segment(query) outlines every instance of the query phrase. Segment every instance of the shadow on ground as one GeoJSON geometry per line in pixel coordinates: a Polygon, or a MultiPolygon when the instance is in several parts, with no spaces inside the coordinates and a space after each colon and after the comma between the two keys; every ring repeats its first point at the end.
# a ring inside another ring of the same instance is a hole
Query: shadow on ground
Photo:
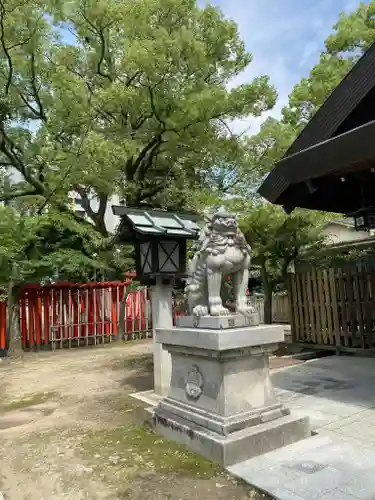
{"type": "Polygon", "coordinates": [[[299,365],[291,367],[286,370],[277,371],[272,374],[272,379],[274,386],[279,392],[290,391],[301,397],[312,397],[325,398],[337,403],[341,403],[366,407],[371,407],[375,405],[375,358],[340,356],[330,356],[299,365]]]}
{"type": "Polygon", "coordinates": [[[134,356],[130,358],[122,360],[116,365],[116,369],[123,369],[125,375],[121,382],[123,386],[124,386],[131,390],[138,392],[145,391],[153,389],[153,359],[152,354],[145,354],[147,355],[134,356]]]}

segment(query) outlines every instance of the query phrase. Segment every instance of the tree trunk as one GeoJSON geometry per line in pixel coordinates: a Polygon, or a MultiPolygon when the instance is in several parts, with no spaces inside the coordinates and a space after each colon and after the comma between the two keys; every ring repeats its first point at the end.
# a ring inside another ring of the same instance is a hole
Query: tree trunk
{"type": "Polygon", "coordinates": [[[13,358],[18,358],[22,357],[24,353],[23,350],[20,326],[19,299],[19,289],[15,286],[12,277],[9,282],[8,289],[7,316],[7,331],[8,347],[7,356],[13,358]]]}
{"type": "Polygon", "coordinates": [[[272,324],[272,287],[265,268],[264,266],[261,266],[261,271],[263,284],[264,296],[264,324],[272,324]]]}

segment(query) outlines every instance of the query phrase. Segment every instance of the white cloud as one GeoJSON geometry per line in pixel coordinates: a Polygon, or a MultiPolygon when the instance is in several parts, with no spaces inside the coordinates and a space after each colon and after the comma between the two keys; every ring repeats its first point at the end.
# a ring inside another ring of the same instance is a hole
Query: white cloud
{"type": "Polygon", "coordinates": [[[253,61],[247,69],[234,81],[233,85],[249,82],[256,76],[267,74],[277,89],[279,98],[275,108],[259,117],[250,117],[243,120],[236,120],[230,125],[234,131],[241,133],[248,129],[250,133],[257,133],[261,124],[268,115],[278,117],[283,106],[287,103],[289,94],[294,86],[303,76],[307,76],[313,65],[318,61],[319,55],[324,47],[324,40],[332,31],[332,26],[337,22],[340,11],[352,11],[358,7],[360,0],[305,0],[301,1],[293,0],[254,0],[250,2],[246,0],[212,0],[213,4],[221,8],[225,15],[237,22],[241,37],[245,42],[248,49],[253,55],[253,61]]]}

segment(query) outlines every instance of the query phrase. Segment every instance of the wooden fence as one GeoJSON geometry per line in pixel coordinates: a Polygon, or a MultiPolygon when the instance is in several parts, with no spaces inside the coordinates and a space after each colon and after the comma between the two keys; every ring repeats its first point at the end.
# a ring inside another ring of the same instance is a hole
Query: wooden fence
{"type": "MultiPolygon", "coordinates": [[[[272,301],[272,323],[290,323],[289,310],[289,300],[288,295],[284,294],[274,294],[272,301]]],[[[260,321],[262,324],[264,321],[264,301],[262,297],[257,298],[250,298],[249,301],[259,315],[260,321]]]]}
{"type": "Polygon", "coordinates": [[[302,344],[340,350],[365,350],[374,349],[375,345],[375,267],[364,264],[348,264],[343,267],[326,269],[314,269],[290,275],[290,284],[289,288],[291,315],[291,324],[293,341],[302,344]]]}
{"type": "MultiPolygon", "coordinates": [[[[127,289],[131,281],[125,282],[106,282],[81,284],[61,283],[43,286],[37,285],[29,285],[23,289],[20,301],[20,329],[23,347],[27,349],[39,349],[47,346],[53,349],[58,348],[101,343],[115,339],[120,335],[128,339],[134,339],[151,334],[152,327],[150,302],[147,289],[143,287],[128,293],[127,289]]],[[[6,336],[6,303],[2,302],[0,306],[0,351],[6,351],[8,343],[6,336]]]]}
{"type": "MultiPolygon", "coordinates": [[[[152,336],[151,308],[149,290],[144,287],[128,292],[131,280],[124,282],[106,282],[81,284],[59,283],[52,285],[27,285],[22,292],[20,302],[20,329],[23,348],[28,349],[61,348],[109,342],[120,337],[129,340],[152,336]]],[[[289,323],[289,316],[288,296],[276,294],[273,298],[273,322],[289,323]]],[[[6,322],[7,306],[6,302],[0,302],[0,355],[5,355],[8,345],[6,322]]],[[[259,314],[261,323],[264,319],[262,298],[250,298],[250,302],[259,314]]],[[[174,304],[174,316],[180,314],[178,304],[174,304]]]]}

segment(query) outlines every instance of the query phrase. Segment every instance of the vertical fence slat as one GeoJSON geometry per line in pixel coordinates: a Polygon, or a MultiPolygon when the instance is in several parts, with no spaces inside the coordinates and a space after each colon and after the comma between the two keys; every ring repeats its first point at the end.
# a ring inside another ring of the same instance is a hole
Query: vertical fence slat
{"type": "Polygon", "coordinates": [[[307,291],[307,276],[304,272],[301,276],[301,284],[302,300],[304,319],[305,337],[307,341],[311,341],[311,331],[310,326],[309,309],[307,291]]]}
{"type": "Polygon", "coordinates": [[[333,332],[332,339],[335,343],[336,347],[340,347],[341,343],[341,333],[339,319],[338,310],[337,291],[335,271],[333,268],[330,268],[328,272],[329,285],[331,298],[331,305],[333,324],[333,332]]]}
{"type": "Polygon", "coordinates": [[[43,325],[44,345],[48,345],[50,340],[50,299],[49,290],[47,289],[48,290],[44,290],[43,297],[43,325]]]}
{"type": "Polygon", "coordinates": [[[361,281],[360,283],[359,275],[360,273],[357,267],[354,274],[354,281],[356,294],[355,297],[355,306],[357,321],[358,321],[359,339],[360,346],[363,350],[365,347],[365,331],[363,317],[363,299],[361,281]]]}
{"type": "Polygon", "coordinates": [[[347,304],[346,291],[346,283],[345,276],[343,273],[342,269],[338,269],[338,293],[340,308],[341,316],[340,314],[340,319],[343,336],[344,342],[344,346],[348,347],[349,343],[349,330],[348,326],[349,320],[347,304]]]}
{"type": "Polygon", "coordinates": [[[316,343],[316,327],[314,311],[313,296],[311,278],[311,273],[307,271],[306,275],[307,285],[307,296],[309,311],[310,333],[310,340],[314,343],[316,343]]]}
{"type": "MultiPolygon", "coordinates": [[[[111,293],[111,318],[112,324],[111,322],[113,336],[117,338],[118,336],[118,309],[119,305],[118,296],[118,291],[119,287],[117,286],[112,288],[111,293]]],[[[110,338],[111,340],[111,335],[110,338]]]]}
{"type": "Polygon", "coordinates": [[[366,346],[372,349],[373,345],[372,336],[373,314],[372,307],[371,308],[370,289],[371,273],[369,268],[367,266],[363,265],[361,269],[361,274],[360,278],[363,283],[363,304],[364,320],[366,332],[365,334],[366,338],[366,346]]]}
{"type": "Polygon", "coordinates": [[[325,306],[327,317],[327,338],[329,345],[334,345],[333,327],[332,304],[332,299],[330,291],[329,275],[327,270],[323,270],[324,293],[325,299],[325,306]]]}
{"type": "Polygon", "coordinates": [[[370,274],[370,305],[369,305],[372,315],[372,325],[371,330],[372,346],[370,347],[375,347],[374,342],[375,341],[374,336],[375,311],[375,269],[372,265],[371,267],[370,274]]]}
{"type": "Polygon", "coordinates": [[[6,324],[7,306],[6,302],[0,302],[0,351],[5,351],[7,347],[6,344],[6,324]]]}
{"type": "Polygon", "coordinates": [[[321,332],[323,346],[324,345],[328,344],[327,329],[327,317],[325,299],[324,284],[324,280],[323,271],[318,271],[317,274],[318,283],[319,297],[319,312],[321,320],[321,332]]]}
{"type": "Polygon", "coordinates": [[[26,300],[25,296],[24,294],[22,298],[21,296],[20,305],[20,318],[21,338],[23,347],[27,347],[27,319],[26,300]]]}
{"type": "Polygon", "coordinates": [[[64,308],[63,295],[63,291],[61,288],[59,291],[59,304],[58,302],[59,308],[58,316],[59,330],[59,336],[60,346],[61,350],[63,348],[64,334],[64,308]]]}
{"type": "Polygon", "coordinates": [[[71,296],[73,312],[72,313],[73,319],[72,317],[73,323],[73,337],[77,343],[78,346],[79,344],[81,335],[79,321],[79,310],[80,306],[79,297],[79,289],[75,289],[77,290],[74,290],[71,296]]]}
{"type": "Polygon", "coordinates": [[[34,311],[35,303],[33,299],[34,299],[34,295],[29,292],[28,297],[28,304],[27,308],[28,312],[28,339],[29,345],[30,347],[34,347],[35,343],[35,339],[34,334],[35,336],[34,319],[34,311]]]}
{"type": "Polygon", "coordinates": [[[357,323],[354,293],[353,282],[352,269],[348,266],[346,270],[347,298],[348,296],[348,307],[350,319],[350,329],[349,346],[353,347],[356,345],[357,331],[357,323]]]}
{"type": "Polygon", "coordinates": [[[288,273],[288,284],[289,306],[289,315],[290,319],[291,329],[292,340],[295,342],[296,337],[296,333],[299,327],[298,320],[298,305],[296,293],[295,273],[288,273]]]}
{"type": "Polygon", "coordinates": [[[304,316],[302,291],[301,280],[301,274],[299,273],[295,275],[296,277],[297,302],[298,302],[299,323],[300,327],[298,335],[298,339],[303,342],[305,339],[305,327],[304,316]]]}
{"type": "Polygon", "coordinates": [[[42,300],[40,295],[40,291],[38,290],[35,295],[35,339],[37,348],[41,347],[42,319],[42,300]]]}
{"type": "Polygon", "coordinates": [[[312,292],[313,296],[312,305],[315,315],[315,336],[317,345],[322,343],[322,333],[321,318],[319,302],[318,283],[318,279],[316,269],[313,269],[311,274],[312,284],[312,292]]]}

